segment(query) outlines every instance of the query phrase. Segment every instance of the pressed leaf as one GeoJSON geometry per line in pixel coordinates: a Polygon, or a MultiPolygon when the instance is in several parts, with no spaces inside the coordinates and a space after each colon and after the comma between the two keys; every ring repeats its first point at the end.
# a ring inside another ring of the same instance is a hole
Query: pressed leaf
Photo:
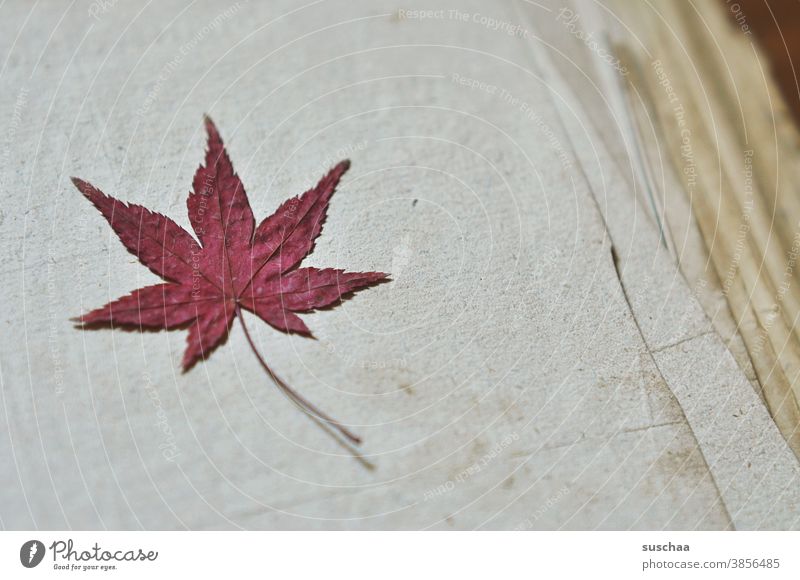
{"type": "MultiPolygon", "coordinates": [[[[204,163],[197,170],[187,202],[189,220],[199,241],[169,218],[137,205],[125,203],[108,195],[81,179],[73,178],[74,184],[101,212],[127,249],[145,265],[168,282],[142,288],[79,317],[77,321],[85,325],[106,324],[133,328],[164,329],[188,327],[189,333],[182,363],[185,372],[225,341],[234,318],[241,317],[241,309],[247,309],[278,330],[310,336],[310,330],[296,313],[334,305],[345,295],[374,285],[387,279],[387,274],[379,272],[346,272],[336,269],[296,268],[312,250],[316,239],[320,234],[330,200],[342,176],[349,167],[349,161],[340,162],[317,185],[300,196],[288,200],[257,226],[243,184],[235,172],[216,126],[206,116],[207,148],[204,163]]],[[[259,360],[278,385],[318,417],[329,420],[276,377],[256,351],[259,360]]],[[[339,427],[350,439],[358,438],[339,427]]],[[[248,340],[255,351],[255,347],[245,327],[248,340]]]]}

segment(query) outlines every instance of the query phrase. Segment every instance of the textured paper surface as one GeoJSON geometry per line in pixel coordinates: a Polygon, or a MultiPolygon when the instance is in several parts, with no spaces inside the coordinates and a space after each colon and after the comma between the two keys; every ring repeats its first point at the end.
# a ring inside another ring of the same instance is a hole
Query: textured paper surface
{"type": "Polygon", "coordinates": [[[75,4],[11,2],[0,21],[0,118],[4,124],[2,246],[5,309],[0,426],[0,515],[4,528],[137,528],[470,529],[783,528],[797,526],[797,464],[747,381],[660,249],[629,182],[610,171],[597,191],[600,167],[617,152],[588,131],[580,141],[564,110],[579,88],[562,75],[541,29],[555,27],[556,6],[479,2],[408,6],[380,2],[244,3],[75,4]],[[257,215],[267,215],[285,198],[309,188],[340,157],[353,160],[309,264],[392,272],[393,280],[334,310],[305,317],[318,340],[287,337],[250,318],[256,340],[277,371],[303,393],[362,434],[368,469],[291,405],[263,375],[238,325],[212,358],[185,375],[178,371],[185,333],[80,332],[67,319],[156,279],[125,251],[102,218],[69,183],[70,174],[85,178],[112,195],[165,213],[187,228],[184,200],[203,150],[202,113],[215,117],[257,215]],[[403,10],[443,10],[424,20],[403,10]],[[586,153],[598,149],[601,165],[586,163],[586,153]]]}

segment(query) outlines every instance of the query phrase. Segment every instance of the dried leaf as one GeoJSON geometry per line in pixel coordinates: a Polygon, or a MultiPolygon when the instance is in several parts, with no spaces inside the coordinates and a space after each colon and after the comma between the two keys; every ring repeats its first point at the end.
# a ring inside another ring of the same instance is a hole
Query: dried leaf
{"type": "MultiPolygon", "coordinates": [[[[128,204],[109,196],[85,181],[73,177],[74,185],[99,209],[127,249],[152,271],[168,282],[139,289],[77,319],[83,325],[104,324],[134,328],[169,329],[189,326],[188,340],[182,363],[185,372],[225,340],[235,317],[240,316],[242,308],[249,310],[280,331],[311,336],[311,332],[297,314],[333,305],[345,295],[374,285],[387,279],[387,274],[376,272],[350,273],[334,269],[296,268],[311,251],[322,229],[329,202],[341,177],[349,167],[349,161],[340,162],[312,189],[285,202],[256,228],[254,216],[242,183],[234,170],[218,131],[210,118],[205,118],[208,140],[205,163],[198,168],[187,201],[189,218],[199,243],[191,235],[169,218],[138,205],[128,204]]],[[[256,350],[267,372],[297,400],[298,395],[273,374],[256,350]]],[[[312,406],[300,398],[303,406],[326,419],[312,406]]]]}

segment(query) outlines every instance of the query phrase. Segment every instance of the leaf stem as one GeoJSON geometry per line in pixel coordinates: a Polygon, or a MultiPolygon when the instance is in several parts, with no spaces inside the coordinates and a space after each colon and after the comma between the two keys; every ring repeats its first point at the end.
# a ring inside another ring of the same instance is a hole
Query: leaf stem
{"type": "Polygon", "coordinates": [[[261,365],[276,385],[306,413],[312,417],[330,425],[335,428],[345,437],[355,444],[361,444],[361,438],[354,434],[340,423],[319,409],[313,404],[287,384],[284,380],[274,373],[255,346],[243,317],[240,307],[236,304],[235,309],[236,315],[240,322],[244,331],[246,338],[251,348],[261,365]]]}

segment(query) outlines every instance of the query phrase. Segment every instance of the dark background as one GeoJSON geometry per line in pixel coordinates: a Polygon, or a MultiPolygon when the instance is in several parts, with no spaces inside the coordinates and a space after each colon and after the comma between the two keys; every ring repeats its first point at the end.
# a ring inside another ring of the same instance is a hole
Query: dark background
{"type": "Polygon", "coordinates": [[[735,25],[735,17],[732,6],[738,4],[755,37],[768,55],[771,63],[771,67],[786,100],[794,115],[796,123],[800,123],[800,85],[797,78],[797,66],[800,62],[800,0],[720,0],[735,25]]]}

